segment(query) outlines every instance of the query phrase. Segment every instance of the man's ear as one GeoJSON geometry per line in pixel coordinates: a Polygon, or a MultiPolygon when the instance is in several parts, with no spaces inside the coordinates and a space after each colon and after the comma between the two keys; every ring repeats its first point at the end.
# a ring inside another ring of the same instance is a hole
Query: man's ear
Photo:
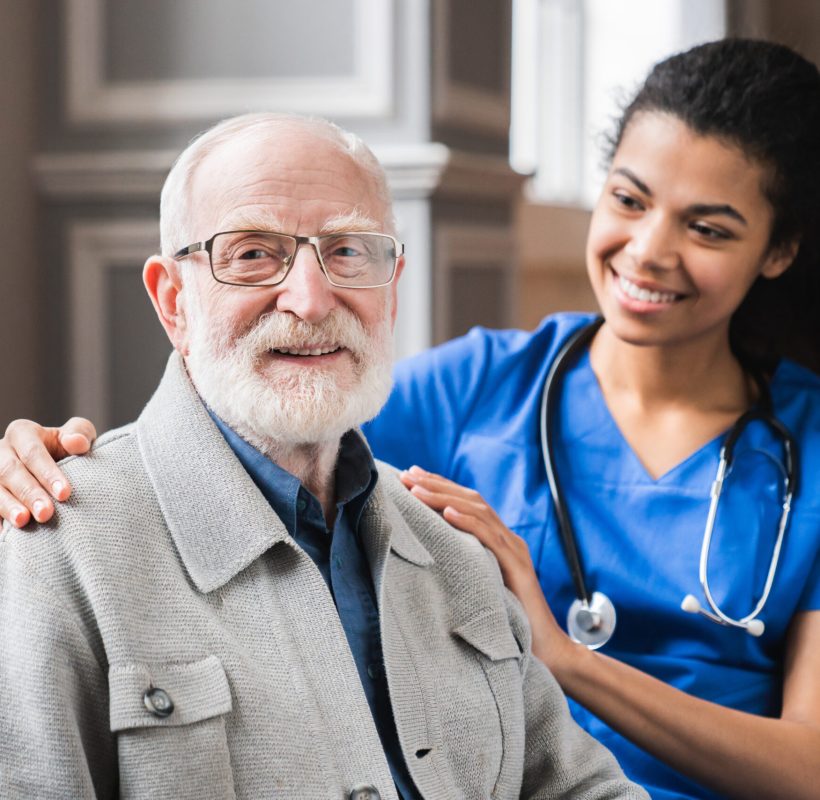
{"type": "Polygon", "coordinates": [[[143,281],[159,319],[175,349],[184,356],[188,353],[187,320],[184,307],[180,295],[182,284],[179,264],[173,259],[157,255],[148,258],[143,268],[143,281]]]}
{"type": "Polygon", "coordinates": [[[391,314],[392,318],[392,325],[395,326],[396,318],[398,310],[397,285],[403,271],[405,264],[405,257],[403,254],[398,260],[396,268],[396,274],[391,286],[389,287],[392,293],[392,310],[391,314]]]}
{"type": "Polygon", "coordinates": [[[783,274],[791,265],[795,259],[799,250],[800,244],[799,240],[792,240],[770,250],[766,257],[760,273],[764,278],[776,278],[783,274]]]}

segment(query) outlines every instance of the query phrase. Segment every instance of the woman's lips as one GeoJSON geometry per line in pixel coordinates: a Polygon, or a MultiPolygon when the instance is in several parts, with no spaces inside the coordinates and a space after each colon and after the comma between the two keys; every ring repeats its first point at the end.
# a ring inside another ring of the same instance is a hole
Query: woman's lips
{"type": "Polygon", "coordinates": [[[669,304],[681,299],[683,295],[672,291],[656,289],[651,289],[641,286],[622,275],[617,276],[618,285],[623,294],[632,299],[642,302],[656,304],[669,304]]]}

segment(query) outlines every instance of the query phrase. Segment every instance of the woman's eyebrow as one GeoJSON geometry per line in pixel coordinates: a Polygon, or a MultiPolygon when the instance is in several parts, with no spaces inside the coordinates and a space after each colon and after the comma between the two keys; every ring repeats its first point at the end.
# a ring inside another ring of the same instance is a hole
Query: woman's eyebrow
{"type": "Polygon", "coordinates": [[[629,180],[644,194],[651,197],[652,193],[648,186],[641,180],[629,169],[625,167],[618,167],[613,170],[613,174],[619,174],[625,177],[629,180]]]}
{"type": "Polygon", "coordinates": [[[744,216],[732,206],[728,204],[695,204],[689,207],[689,213],[699,216],[724,215],[736,220],[745,226],[749,226],[744,216]]]}
{"type": "MultiPolygon", "coordinates": [[[[729,204],[718,204],[698,203],[692,205],[687,209],[689,213],[701,216],[722,215],[727,216],[739,222],[745,226],[749,225],[743,215],[735,208],[729,204]]],[[[613,173],[622,175],[635,185],[641,192],[649,197],[652,197],[652,193],[647,184],[637,177],[629,168],[624,167],[620,167],[613,170],[613,173]]]]}

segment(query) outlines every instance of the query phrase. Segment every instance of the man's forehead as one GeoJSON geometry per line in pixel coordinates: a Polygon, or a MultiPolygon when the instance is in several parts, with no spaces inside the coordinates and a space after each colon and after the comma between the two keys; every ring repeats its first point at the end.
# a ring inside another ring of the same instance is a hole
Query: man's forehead
{"type": "Polygon", "coordinates": [[[214,224],[229,225],[234,228],[255,228],[296,232],[293,225],[310,224],[312,233],[330,232],[341,229],[382,230],[388,213],[374,176],[338,144],[324,137],[309,133],[303,136],[266,134],[223,142],[203,159],[193,177],[190,197],[197,222],[209,216],[214,224]]]}
{"type": "MultiPolygon", "coordinates": [[[[270,206],[239,207],[221,219],[224,224],[235,230],[253,230],[283,232],[291,232],[287,229],[291,223],[287,221],[270,206]]],[[[333,213],[329,213],[316,229],[314,233],[319,234],[356,231],[383,232],[384,221],[370,215],[357,206],[333,213]]]]}

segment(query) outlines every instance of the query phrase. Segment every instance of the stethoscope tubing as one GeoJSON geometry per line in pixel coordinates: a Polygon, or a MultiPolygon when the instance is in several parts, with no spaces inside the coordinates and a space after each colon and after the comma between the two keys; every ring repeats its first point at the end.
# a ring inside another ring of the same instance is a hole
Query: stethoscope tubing
{"type": "Polygon", "coordinates": [[[563,549],[577,598],[587,604],[591,604],[592,596],[586,585],[585,575],[573,527],[570,519],[557,473],[550,429],[552,424],[552,410],[555,406],[554,395],[560,380],[574,356],[590,342],[603,323],[603,318],[599,317],[566,340],[552,362],[543,387],[540,409],[540,431],[542,456],[553,502],[563,549]]]}
{"type": "MultiPolygon", "coordinates": [[[[796,441],[784,424],[774,416],[771,395],[767,382],[759,372],[751,370],[759,391],[757,404],[739,418],[728,433],[721,451],[717,475],[712,485],[710,504],[702,543],[699,566],[699,580],[711,613],[702,608],[693,596],[687,595],[682,604],[684,610],[700,614],[721,625],[743,628],[753,635],[761,635],[765,626],[758,618],[769,597],[779,561],[792,503],[797,491],[798,453],[796,441]],[[708,564],[714,526],[723,485],[732,463],[735,445],[749,423],[755,420],[763,421],[776,433],[782,444],[785,470],[784,497],[777,535],[763,591],[760,598],[750,613],[738,619],[731,617],[721,609],[712,594],[708,578],[708,564]]],[[[557,474],[551,432],[555,402],[556,388],[569,365],[580,350],[587,346],[605,321],[599,316],[594,321],[571,334],[560,348],[548,371],[542,392],[540,410],[540,427],[542,455],[563,549],[575,591],[576,598],[568,615],[568,628],[578,627],[579,614],[589,618],[591,610],[595,613],[599,632],[592,631],[583,643],[590,647],[601,647],[614,632],[615,611],[610,600],[602,592],[589,592],[576,537],[557,474]],[[610,620],[610,625],[600,625],[601,619],[610,620]],[[603,607],[606,613],[598,613],[603,607]]]]}

